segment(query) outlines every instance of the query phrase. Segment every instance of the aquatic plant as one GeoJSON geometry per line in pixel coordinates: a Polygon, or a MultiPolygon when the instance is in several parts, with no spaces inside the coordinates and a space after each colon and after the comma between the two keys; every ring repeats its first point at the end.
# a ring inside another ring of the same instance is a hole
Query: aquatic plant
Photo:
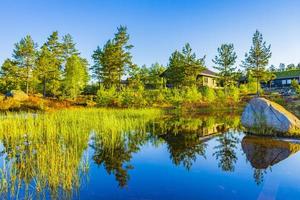
{"type": "Polygon", "coordinates": [[[160,110],[152,109],[128,109],[124,110],[116,109],[74,109],[72,110],[63,110],[46,114],[14,113],[8,113],[0,116],[0,139],[3,145],[3,149],[6,154],[0,173],[1,195],[8,195],[13,198],[18,198],[21,193],[28,198],[34,191],[37,196],[44,197],[50,194],[52,199],[64,198],[65,199],[71,198],[73,194],[80,186],[81,178],[87,173],[89,165],[84,156],[87,149],[91,134],[92,136],[101,140],[101,147],[113,153],[120,147],[124,138],[123,134],[132,130],[139,130],[145,133],[145,125],[148,121],[160,115],[160,110]]]}

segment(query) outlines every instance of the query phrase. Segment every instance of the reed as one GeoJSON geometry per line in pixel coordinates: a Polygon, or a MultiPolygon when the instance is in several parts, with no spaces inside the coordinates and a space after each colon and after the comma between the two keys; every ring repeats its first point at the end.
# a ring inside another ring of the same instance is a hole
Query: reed
{"type": "Polygon", "coordinates": [[[81,109],[63,110],[45,114],[15,113],[7,113],[0,116],[0,137],[6,156],[0,171],[0,183],[2,195],[8,194],[14,198],[19,198],[20,193],[30,196],[30,188],[34,188],[34,192],[38,194],[42,197],[47,197],[47,190],[53,199],[72,196],[72,192],[79,188],[82,175],[87,174],[88,168],[88,162],[84,156],[87,152],[88,144],[91,137],[96,137],[101,140],[101,144],[113,152],[113,149],[118,147],[124,139],[125,134],[133,134],[141,132],[145,132],[145,126],[148,121],[157,117],[161,114],[160,110],[154,109],[101,109],[92,108],[88,109],[81,109]]]}

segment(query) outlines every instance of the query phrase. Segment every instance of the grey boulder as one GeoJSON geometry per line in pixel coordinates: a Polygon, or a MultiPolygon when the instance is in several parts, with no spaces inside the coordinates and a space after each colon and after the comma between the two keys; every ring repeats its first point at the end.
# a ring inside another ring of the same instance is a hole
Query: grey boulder
{"type": "Polygon", "coordinates": [[[259,134],[263,134],[274,135],[280,133],[287,136],[296,135],[300,135],[300,121],[298,118],[278,104],[274,102],[268,100],[264,98],[253,98],[247,105],[244,110],[242,115],[241,122],[243,126],[253,133],[259,134]]]}

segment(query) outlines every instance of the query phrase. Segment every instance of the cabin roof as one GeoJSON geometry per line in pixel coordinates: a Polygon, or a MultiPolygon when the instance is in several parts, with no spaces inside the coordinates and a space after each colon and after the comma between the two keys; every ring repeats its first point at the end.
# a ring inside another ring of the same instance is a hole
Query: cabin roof
{"type": "Polygon", "coordinates": [[[300,69],[296,69],[292,70],[278,72],[274,72],[275,76],[276,74],[276,79],[292,78],[300,77],[300,69]]]}
{"type": "Polygon", "coordinates": [[[206,69],[202,71],[199,75],[202,76],[200,75],[204,76],[217,77],[218,77],[217,73],[214,72],[208,69],[206,69]]]}
{"type": "MultiPolygon", "coordinates": [[[[206,76],[213,77],[217,78],[218,77],[217,73],[214,72],[208,69],[204,69],[198,76],[206,76]]],[[[166,77],[168,73],[168,69],[167,69],[159,76],[162,77],[166,77]]]]}

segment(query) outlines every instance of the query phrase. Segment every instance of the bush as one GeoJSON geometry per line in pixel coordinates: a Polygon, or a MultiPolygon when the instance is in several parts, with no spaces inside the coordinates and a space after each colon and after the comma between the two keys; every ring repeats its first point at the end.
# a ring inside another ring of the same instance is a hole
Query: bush
{"type": "Polygon", "coordinates": [[[177,106],[178,107],[182,105],[183,101],[184,100],[182,96],[183,96],[181,92],[182,90],[175,88],[173,89],[168,89],[166,93],[166,98],[168,102],[174,106],[177,106]]]}
{"type": "Polygon", "coordinates": [[[166,104],[167,102],[166,97],[167,89],[157,89],[153,90],[145,90],[144,93],[144,98],[146,99],[148,107],[149,106],[155,106],[157,105],[162,106],[166,104]]]}
{"type": "Polygon", "coordinates": [[[187,103],[197,103],[201,102],[202,96],[203,95],[199,92],[197,87],[196,86],[192,86],[194,87],[188,88],[186,89],[185,92],[184,96],[182,97],[184,102],[187,103]]]}
{"type": "Polygon", "coordinates": [[[13,90],[7,94],[7,96],[12,98],[16,101],[25,101],[29,99],[27,98],[29,98],[27,94],[21,90],[13,90]]]}
{"type": "Polygon", "coordinates": [[[218,89],[214,92],[216,92],[216,97],[217,95],[218,100],[223,100],[227,97],[226,96],[223,89],[218,89]]]}
{"type": "Polygon", "coordinates": [[[292,80],[291,84],[294,89],[298,95],[299,93],[300,95],[300,88],[299,84],[297,80],[292,80]]]}
{"type": "Polygon", "coordinates": [[[118,97],[117,92],[114,86],[109,89],[105,89],[104,87],[100,87],[100,88],[97,92],[97,101],[98,105],[103,106],[114,106],[119,105],[118,97]]]}
{"type": "Polygon", "coordinates": [[[233,101],[230,103],[235,103],[239,101],[240,99],[240,92],[238,88],[236,87],[231,87],[229,90],[228,96],[230,100],[231,101],[233,101]]]}
{"type": "Polygon", "coordinates": [[[248,88],[246,84],[241,84],[239,88],[240,89],[240,93],[244,95],[247,95],[249,93],[248,88]]]}
{"type": "Polygon", "coordinates": [[[213,89],[209,87],[203,87],[201,91],[203,98],[204,101],[209,103],[215,101],[216,99],[216,95],[214,89],[213,89]]]}
{"type": "Polygon", "coordinates": [[[147,102],[145,97],[144,96],[144,88],[142,87],[140,87],[136,90],[130,88],[126,88],[121,91],[121,102],[123,107],[143,107],[147,105],[147,102]]]}

